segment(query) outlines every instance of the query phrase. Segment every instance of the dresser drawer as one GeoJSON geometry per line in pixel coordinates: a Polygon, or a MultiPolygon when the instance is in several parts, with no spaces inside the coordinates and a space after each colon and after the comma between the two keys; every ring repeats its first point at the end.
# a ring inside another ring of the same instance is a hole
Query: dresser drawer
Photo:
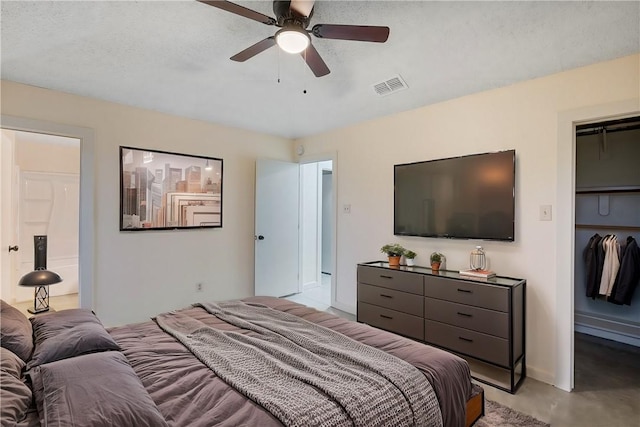
{"type": "Polygon", "coordinates": [[[364,323],[416,339],[424,340],[424,324],[423,318],[362,302],[358,302],[357,321],[364,323]]]}
{"type": "Polygon", "coordinates": [[[497,311],[466,305],[425,297],[424,306],[424,318],[444,323],[507,339],[509,338],[509,318],[508,313],[497,311]]]}
{"type": "Polygon", "coordinates": [[[436,345],[486,361],[498,364],[505,367],[509,367],[509,351],[508,340],[462,328],[457,327],[430,320],[425,320],[425,341],[436,345]]]}
{"type": "Polygon", "coordinates": [[[401,291],[419,295],[423,295],[423,277],[422,275],[388,269],[377,268],[373,267],[359,266],[357,270],[357,279],[359,283],[362,283],[401,291]]]}
{"type": "Polygon", "coordinates": [[[417,316],[422,316],[424,311],[423,307],[424,303],[423,298],[415,295],[386,288],[359,283],[358,286],[358,300],[367,303],[417,316]]]}
{"type": "Polygon", "coordinates": [[[434,277],[425,277],[425,296],[473,306],[505,312],[509,311],[509,293],[507,288],[480,283],[446,279],[434,277]]]}

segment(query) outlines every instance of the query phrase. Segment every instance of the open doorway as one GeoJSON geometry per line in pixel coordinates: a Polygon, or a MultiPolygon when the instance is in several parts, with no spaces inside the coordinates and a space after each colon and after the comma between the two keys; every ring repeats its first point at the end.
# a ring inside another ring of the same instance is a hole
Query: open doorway
{"type": "Polygon", "coordinates": [[[637,98],[613,103],[564,111],[558,114],[557,169],[556,167],[557,181],[556,188],[557,192],[555,213],[556,229],[556,253],[569,262],[557,262],[556,267],[556,285],[555,360],[555,379],[549,378],[557,388],[569,392],[574,389],[574,335],[575,323],[574,315],[575,287],[583,286],[575,279],[575,263],[582,255],[575,246],[576,228],[575,208],[576,180],[576,134],[577,126],[615,118],[625,118],[639,115],[637,98]]]}
{"type": "Polygon", "coordinates": [[[606,390],[605,398],[629,408],[635,406],[640,374],[640,292],[637,281],[640,271],[638,241],[640,237],[640,172],[636,162],[640,155],[640,116],[585,124],[576,126],[575,203],[574,322],[574,352],[575,382],[574,393],[589,393],[606,390]]]}
{"type": "Polygon", "coordinates": [[[299,294],[292,296],[293,300],[320,310],[327,310],[332,304],[332,293],[334,278],[334,224],[335,218],[333,160],[324,160],[300,164],[300,255],[299,294]]]}
{"type": "Polygon", "coordinates": [[[7,242],[14,249],[3,255],[3,271],[0,291],[2,299],[15,306],[27,314],[27,309],[34,306],[34,288],[18,286],[19,279],[25,274],[33,270],[35,262],[34,236],[46,236],[46,268],[60,275],[64,281],[49,287],[50,307],[56,310],[79,307],[79,242],[80,154],[80,139],[2,128],[2,227],[0,231],[3,243],[7,242]]]}

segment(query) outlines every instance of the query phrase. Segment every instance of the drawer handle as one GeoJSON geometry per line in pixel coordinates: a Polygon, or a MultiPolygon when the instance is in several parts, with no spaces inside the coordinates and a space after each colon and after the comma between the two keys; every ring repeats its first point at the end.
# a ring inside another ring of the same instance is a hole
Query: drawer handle
{"type": "Polygon", "coordinates": [[[390,279],[394,278],[392,276],[380,275],[381,278],[390,279]]]}
{"type": "Polygon", "coordinates": [[[393,317],[381,314],[380,313],[380,317],[387,319],[393,319],[393,317]]]}
{"type": "Polygon", "coordinates": [[[392,299],[390,298],[393,298],[393,296],[384,294],[380,294],[380,297],[392,299]]]}
{"type": "Polygon", "coordinates": [[[473,316],[470,314],[459,312],[457,312],[458,315],[465,317],[471,318],[473,316]]]}
{"type": "Polygon", "coordinates": [[[458,288],[457,290],[458,292],[469,293],[473,293],[473,291],[471,290],[462,289],[458,288]]]}
{"type": "Polygon", "coordinates": [[[459,337],[459,339],[464,341],[466,342],[470,342],[470,343],[474,341],[471,339],[466,338],[462,337],[459,337]]]}

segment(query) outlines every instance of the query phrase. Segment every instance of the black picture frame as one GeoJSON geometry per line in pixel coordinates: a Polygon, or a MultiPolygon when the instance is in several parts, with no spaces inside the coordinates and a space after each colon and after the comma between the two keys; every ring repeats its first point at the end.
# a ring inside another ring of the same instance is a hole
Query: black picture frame
{"type": "Polygon", "coordinates": [[[178,229],[221,228],[223,215],[223,159],[219,158],[124,146],[120,146],[119,152],[120,176],[120,231],[174,230],[178,229]]]}

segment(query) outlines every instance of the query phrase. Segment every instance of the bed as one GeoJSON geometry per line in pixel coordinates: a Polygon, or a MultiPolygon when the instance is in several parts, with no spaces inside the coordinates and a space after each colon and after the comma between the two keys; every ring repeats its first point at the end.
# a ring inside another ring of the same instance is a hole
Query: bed
{"type": "MultiPolygon", "coordinates": [[[[24,409],[26,400],[13,411],[19,426],[57,425],[216,426],[282,426],[286,417],[242,388],[241,382],[237,389],[229,385],[241,380],[227,378],[224,370],[217,374],[202,361],[202,355],[182,341],[194,336],[201,330],[215,330],[218,335],[234,335],[251,340],[257,333],[252,327],[212,314],[209,306],[193,306],[158,316],[150,321],[100,330],[102,326],[97,318],[88,310],[69,310],[31,318],[33,349],[16,349],[26,359],[17,378],[28,387],[34,397],[24,409]],[[170,327],[186,327],[183,336],[170,327]],[[60,345],[69,339],[73,345],[60,345]],[[81,419],[94,416],[90,422],[81,419]],[[99,337],[88,340],[87,335],[99,337]],[[202,326],[188,328],[189,324],[202,326]]],[[[267,297],[250,297],[234,303],[276,313],[287,322],[293,317],[305,320],[322,332],[326,329],[350,338],[353,344],[381,350],[383,358],[392,355],[414,366],[428,382],[427,386],[432,389],[443,426],[470,426],[482,415],[484,405],[482,389],[472,383],[467,362],[457,356],[406,338],[283,299],[267,297]]],[[[3,332],[2,347],[15,348],[15,343],[7,341],[5,330],[6,307],[3,302],[3,332]]],[[[360,403],[354,404],[365,413],[373,413],[380,405],[369,407],[360,403]]],[[[3,381],[3,427],[7,416],[4,406],[7,382],[3,381]]],[[[363,387],[349,390],[350,395],[367,395],[363,387]]],[[[230,370],[238,371],[237,364],[231,364],[230,370]]],[[[4,380],[5,354],[3,349],[3,376],[4,380]]],[[[306,400],[289,398],[290,403],[306,400]]]]}

